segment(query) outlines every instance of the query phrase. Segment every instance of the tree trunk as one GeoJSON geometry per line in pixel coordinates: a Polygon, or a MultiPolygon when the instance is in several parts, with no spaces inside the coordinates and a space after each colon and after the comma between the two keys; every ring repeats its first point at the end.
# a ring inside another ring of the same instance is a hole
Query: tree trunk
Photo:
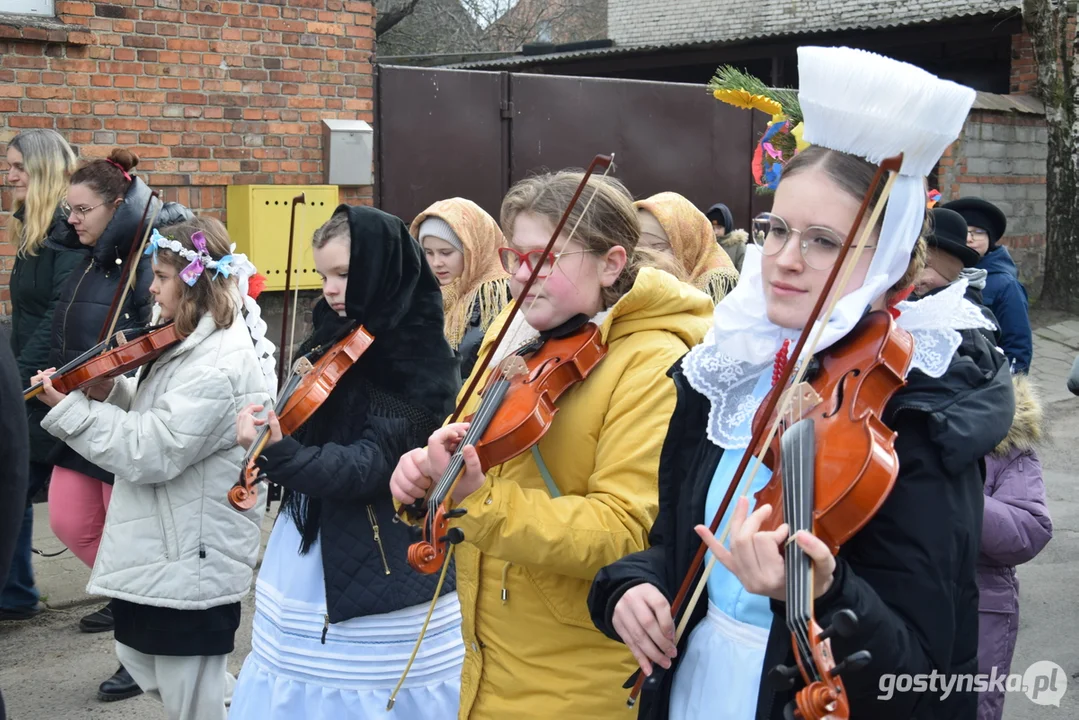
{"type": "Polygon", "coordinates": [[[1042,302],[1050,306],[1079,313],[1079,194],[1079,124],[1076,117],[1076,105],[1079,101],[1079,56],[1076,52],[1076,38],[1068,36],[1069,18],[1074,12],[1065,1],[1054,3],[1049,0],[1023,0],[1023,14],[1026,27],[1031,37],[1038,69],[1038,92],[1045,107],[1048,135],[1046,225],[1046,258],[1042,302]]]}

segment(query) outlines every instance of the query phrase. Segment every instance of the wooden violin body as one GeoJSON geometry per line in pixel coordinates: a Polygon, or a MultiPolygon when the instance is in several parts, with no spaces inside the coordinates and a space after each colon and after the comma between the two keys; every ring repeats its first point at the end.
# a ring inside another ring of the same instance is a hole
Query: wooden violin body
{"type": "MultiPolygon", "coordinates": [[[[535,351],[525,356],[512,355],[493,371],[481,396],[482,400],[476,412],[465,419],[472,424],[460,446],[474,445],[484,471],[513,459],[537,444],[550,428],[557,411],[556,402],[569,388],[585,379],[606,355],[607,348],[596,325],[590,322],[566,336],[548,339],[535,351]]],[[[432,495],[422,541],[409,546],[408,557],[409,564],[419,572],[430,574],[438,571],[445,559],[449,541],[454,537],[447,523],[453,512],[446,509],[445,502],[458,475],[463,469],[459,448],[432,495]]]]}
{"type": "MultiPolygon", "coordinates": [[[[791,536],[801,530],[809,531],[828,546],[833,555],[875,515],[892,490],[900,468],[894,445],[896,435],[880,419],[889,400],[902,385],[915,351],[912,337],[896,325],[888,312],[874,312],[865,316],[846,338],[815,358],[815,367],[807,373],[808,381],[791,387],[789,402],[776,404],[790,408],[788,417],[766,416],[759,411],[754,423],[761,429],[778,421],[781,431],[762,456],[763,463],[774,470],[769,482],[755,496],[756,508],[768,503],[773,510],[760,529],[767,532],[787,521],[791,536]]],[[[842,671],[859,667],[871,660],[868,652],[859,651],[837,664],[831,650],[831,636],[852,634],[858,619],[849,610],[832,619],[832,626],[822,631],[813,614],[813,588],[811,560],[795,542],[784,547],[787,582],[786,614],[797,666],[773,670],[791,682],[800,673],[806,686],[795,695],[793,716],[802,720],[846,720],[851,713],[840,675],[842,671]]]]}
{"type": "MultiPolygon", "coordinates": [[[[118,377],[138,368],[156,359],[169,349],[183,341],[173,322],[146,333],[131,341],[121,340],[121,344],[114,348],[92,357],[63,372],[58,372],[50,379],[54,387],[60,392],[65,394],[82,389],[106,379],[118,377]]],[[[43,386],[39,384],[24,391],[24,399],[29,399],[39,394],[43,386]]]]}
{"type": "MultiPolygon", "coordinates": [[[[318,357],[313,365],[306,355],[298,360],[291,376],[284,385],[275,406],[282,433],[289,436],[300,428],[328,398],[342,377],[371,345],[374,339],[363,326],[358,326],[318,357]]],[[[244,459],[240,479],[228,492],[228,500],[235,509],[242,511],[251,509],[257,501],[257,486],[261,478],[256,462],[269,439],[269,424],[263,426],[244,459]]]]}
{"type": "MultiPolygon", "coordinates": [[[[789,404],[797,420],[812,418],[815,433],[813,534],[828,545],[833,554],[868,522],[890,493],[898,473],[898,460],[894,448],[895,434],[880,419],[889,398],[902,386],[914,352],[912,336],[897,326],[886,311],[868,313],[846,338],[818,357],[819,367],[811,381],[789,389],[795,395],[789,404]]],[[[755,496],[755,508],[769,503],[773,511],[761,530],[774,530],[784,522],[782,492],[783,467],[778,467],[780,438],[778,434],[763,457],[764,464],[773,470],[773,477],[755,496]]],[[[776,418],[760,416],[761,404],[754,426],[771,424],[776,418]]]]}
{"type": "MultiPolygon", "coordinates": [[[[605,356],[607,348],[596,325],[589,323],[570,336],[550,339],[536,352],[522,359],[523,364],[507,389],[498,411],[490,421],[483,435],[475,447],[484,471],[504,463],[526,451],[541,440],[550,427],[557,412],[556,402],[572,386],[584,380],[605,356]]],[[[465,420],[471,422],[476,418],[474,413],[465,420]]]]}

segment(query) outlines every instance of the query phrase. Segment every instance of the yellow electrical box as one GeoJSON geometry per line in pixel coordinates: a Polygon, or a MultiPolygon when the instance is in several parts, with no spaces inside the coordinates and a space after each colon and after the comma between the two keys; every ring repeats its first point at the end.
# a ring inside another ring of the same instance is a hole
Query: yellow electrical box
{"type": "Polygon", "coordinates": [[[227,187],[227,228],[237,252],[244,253],[266,279],[265,291],[284,291],[288,262],[289,232],[292,220],[293,199],[302,194],[305,202],[295,204],[295,232],[293,244],[291,289],[320,289],[322,285],[314,266],[311,242],[314,231],[330,218],[339,203],[338,185],[232,185],[227,187]]]}

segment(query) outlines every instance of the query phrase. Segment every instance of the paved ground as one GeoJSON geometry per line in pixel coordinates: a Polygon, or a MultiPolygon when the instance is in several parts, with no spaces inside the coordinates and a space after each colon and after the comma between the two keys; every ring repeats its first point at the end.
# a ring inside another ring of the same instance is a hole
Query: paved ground
{"type": "MultiPolygon", "coordinates": [[[[1012,671],[1022,673],[1038,661],[1056,662],[1064,672],[1057,679],[1058,689],[1065,690],[1060,707],[1037,705],[1020,692],[1008,696],[1004,720],[1074,720],[1079,717],[1079,603],[1075,599],[1079,578],[1079,447],[1079,400],[1067,391],[1064,381],[1079,350],[1079,319],[1061,321],[1036,331],[1032,376],[1041,388],[1052,438],[1041,454],[1055,532],[1054,539],[1037,559],[1019,569],[1021,588],[1021,615],[1019,640],[1012,671]]],[[[144,696],[108,705],[95,700],[96,685],[117,668],[110,635],[84,635],[77,630],[78,617],[97,608],[101,601],[84,594],[89,570],[68,552],[56,558],[34,557],[39,584],[51,609],[27,623],[0,623],[0,681],[12,720],[61,720],[91,718],[157,720],[163,717],[160,706],[144,696]]],[[[237,673],[249,648],[253,595],[244,602],[244,616],[231,662],[232,671],[237,673]]],[[[38,505],[35,516],[35,546],[48,553],[62,547],[49,530],[45,505],[38,505]]],[[[271,518],[264,525],[264,541],[268,534],[271,518]]]]}

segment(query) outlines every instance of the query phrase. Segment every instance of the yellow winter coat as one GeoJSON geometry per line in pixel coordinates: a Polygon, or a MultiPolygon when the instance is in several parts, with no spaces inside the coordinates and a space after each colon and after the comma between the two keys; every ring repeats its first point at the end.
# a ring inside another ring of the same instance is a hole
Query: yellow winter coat
{"type": "MultiPolygon", "coordinates": [[[[661,271],[642,268],[632,289],[611,308],[600,327],[609,352],[588,378],[562,395],[554,423],[537,448],[561,496],[553,498],[529,452],[487,472],[487,482],[460,505],[468,514],[451,522],[465,532],[465,541],[456,547],[455,563],[466,653],[462,674],[460,718],[491,719],[625,717],[627,691],[621,687],[637,666],[628,648],[603,636],[591,622],[586,600],[592,580],[599,570],[623,556],[646,548],[648,532],[658,512],[657,472],[661,448],[676,401],[675,388],[666,371],[708,332],[714,305],[707,295],[661,271]]],[[[508,305],[487,331],[480,354],[483,359],[510,311],[508,305]]],[[[479,398],[474,398],[464,415],[475,411],[479,398]]]]}

